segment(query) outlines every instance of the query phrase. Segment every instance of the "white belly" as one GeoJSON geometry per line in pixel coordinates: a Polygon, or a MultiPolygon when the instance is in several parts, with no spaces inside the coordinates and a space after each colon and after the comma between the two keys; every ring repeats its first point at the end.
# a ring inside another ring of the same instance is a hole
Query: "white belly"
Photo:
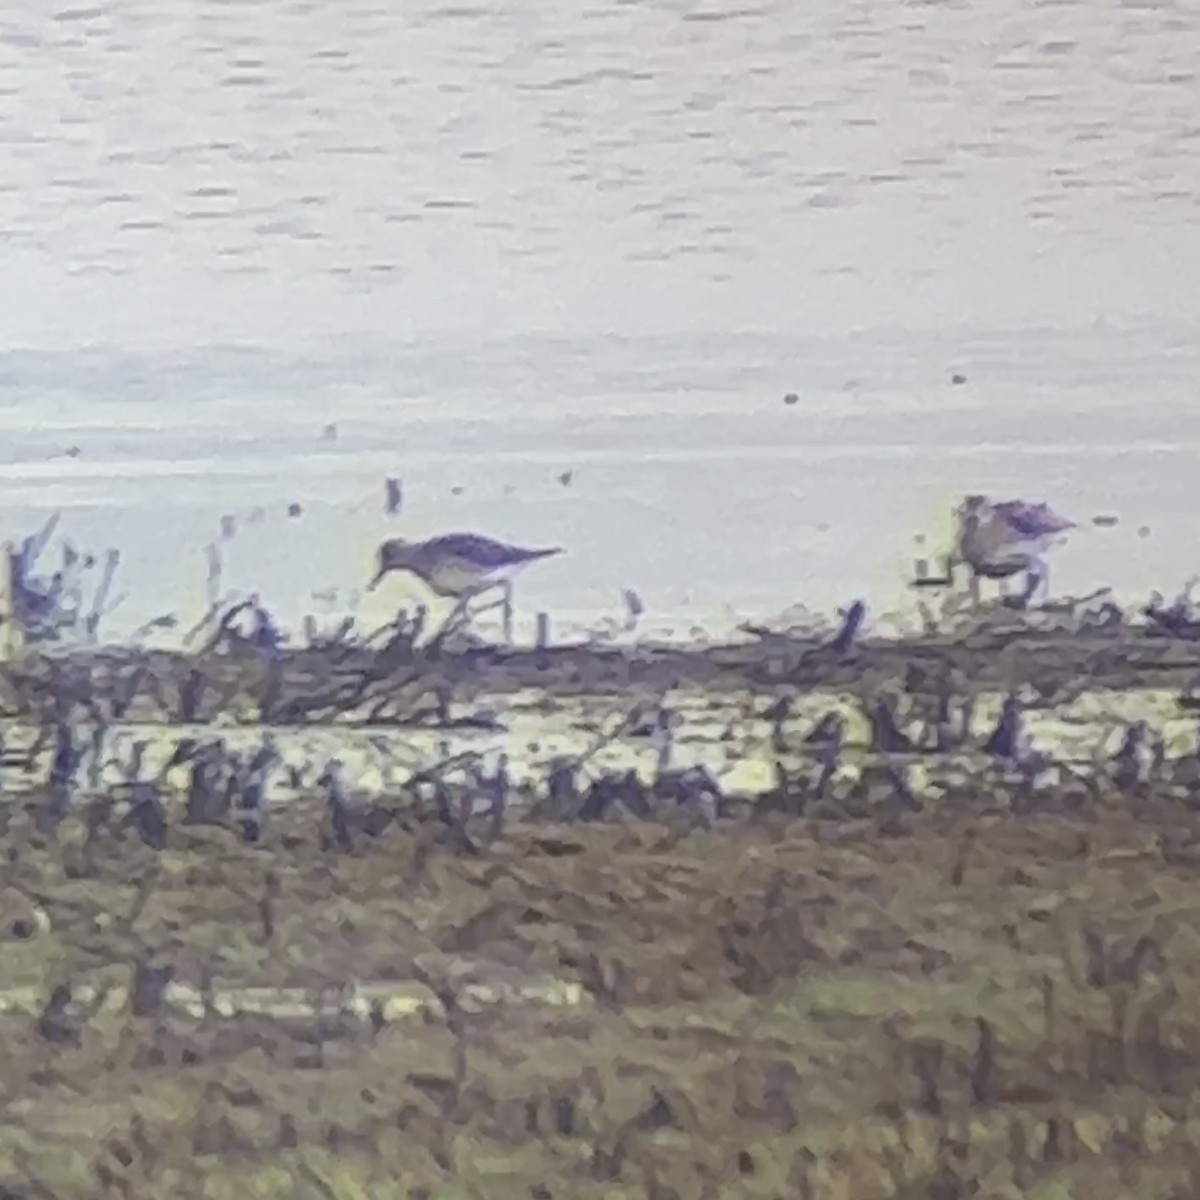
{"type": "Polygon", "coordinates": [[[1019,571],[1029,566],[1048,549],[1054,540],[1052,536],[1018,540],[1013,538],[1009,529],[1000,522],[980,523],[976,529],[964,531],[960,543],[960,552],[964,561],[978,569],[988,569],[997,573],[1019,571]]]}
{"type": "Polygon", "coordinates": [[[428,582],[435,591],[448,596],[463,596],[498,584],[510,578],[523,564],[505,566],[489,569],[483,569],[462,560],[449,560],[440,564],[430,572],[428,582]]]}

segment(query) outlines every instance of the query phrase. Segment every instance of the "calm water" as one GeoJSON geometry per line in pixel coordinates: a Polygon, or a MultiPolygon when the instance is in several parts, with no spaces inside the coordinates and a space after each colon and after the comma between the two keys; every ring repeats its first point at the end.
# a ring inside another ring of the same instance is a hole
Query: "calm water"
{"type": "MultiPolygon", "coordinates": [[[[1173,3],[791,4],[604,3],[581,9],[535,1],[475,7],[87,0],[72,8],[16,3],[0,14],[0,221],[8,294],[0,313],[0,494],[7,532],[20,532],[57,507],[77,541],[123,547],[129,599],[109,627],[115,633],[169,608],[201,609],[207,543],[224,512],[240,517],[224,582],[261,591],[290,621],[314,606],[312,591],[365,579],[371,546],[383,533],[472,528],[571,552],[530,572],[518,594],[524,614],[548,608],[565,624],[620,615],[620,588],[639,588],[658,627],[686,628],[803,601],[824,609],[856,593],[894,604],[918,534],[965,488],[1044,496],[1083,522],[1099,511],[1121,516],[1116,529],[1085,529],[1056,562],[1055,589],[1176,587],[1200,560],[1192,516],[1200,500],[1200,290],[1200,17],[1173,3]],[[383,475],[404,478],[406,514],[388,524],[381,514],[383,475]]],[[[399,582],[375,606],[400,603],[399,582]]]]}

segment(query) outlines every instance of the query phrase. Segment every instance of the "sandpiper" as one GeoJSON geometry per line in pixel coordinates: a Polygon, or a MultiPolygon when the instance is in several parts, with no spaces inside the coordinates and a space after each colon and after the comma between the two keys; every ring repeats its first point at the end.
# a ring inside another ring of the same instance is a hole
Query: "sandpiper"
{"type": "Polygon", "coordinates": [[[1057,538],[1074,527],[1075,523],[1056,514],[1045,503],[1031,504],[1020,501],[994,502],[979,494],[967,497],[959,513],[960,520],[956,558],[971,570],[973,584],[983,578],[1001,580],[1024,573],[1027,580],[1026,590],[1019,600],[1026,604],[1038,589],[1048,587],[1048,568],[1044,557],[1057,538]]]}
{"type": "Polygon", "coordinates": [[[405,571],[418,576],[434,593],[457,601],[456,612],[464,612],[470,600],[494,588],[502,588],[506,613],[511,611],[513,578],[530,563],[562,553],[561,548],[526,549],[475,534],[452,533],[419,542],[396,538],[386,540],[379,546],[377,571],[367,590],[374,590],[391,571],[405,571]]]}

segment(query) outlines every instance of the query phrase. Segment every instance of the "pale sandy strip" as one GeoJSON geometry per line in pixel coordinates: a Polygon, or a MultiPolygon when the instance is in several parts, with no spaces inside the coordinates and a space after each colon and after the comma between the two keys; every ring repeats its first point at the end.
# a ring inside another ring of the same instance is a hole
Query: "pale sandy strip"
{"type": "MultiPolygon", "coordinates": [[[[420,983],[364,983],[340,992],[336,999],[322,1000],[314,989],[270,987],[216,988],[207,1001],[199,989],[187,984],[169,984],[164,993],[165,1007],[197,1020],[209,1015],[224,1019],[253,1015],[282,1019],[350,1016],[366,1021],[375,1009],[386,1023],[429,1012],[442,1013],[442,1004],[420,983]]],[[[556,1007],[578,1007],[586,1001],[582,986],[568,981],[550,979],[510,985],[471,983],[455,988],[457,1002],[465,1012],[502,1004],[541,1004],[556,1007]]],[[[37,1014],[43,1009],[47,992],[37,987],[0,989],[0,1013],[37,1014]]],[[[102,1010],[115,1013],[128,1005],[128,988],[116,984],[105,994],[102,1010]]],[[[96,1001],[99,991],[89,984],[76,987],[72,998],[87,1007],[96,1001]]]]}

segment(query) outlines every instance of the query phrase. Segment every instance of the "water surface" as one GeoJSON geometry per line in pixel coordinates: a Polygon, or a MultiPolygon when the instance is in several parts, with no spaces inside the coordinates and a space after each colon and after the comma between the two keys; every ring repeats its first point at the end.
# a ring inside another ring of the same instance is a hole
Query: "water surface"
{"type": "MultiPolygon", "coordinates": [[[[8,301],[0,310],[0,497],[11,532],[60,507],[77,539],[125,547],[128,599],[111,628],[130,628],[167,607],[202,607],[204,550],[223,512],[240,516],[226,583],[261,591],[291,621],[313,605],[312,591],[365,579],[371,544],[385,532],[473,528],[571,553],[530,573],[520,596],[526,631],[540,607],[565,628],[619,615],[622,586],[644,593],[653,626],[681,630],[804,601],[822,609],[861,593],[883,608],[896,604],[918,532],[939,520],[949,497],[967,488],[1044,496],[1079,519],[1116,511],[1120,525],[1079,535],[1056,564],[1055,588],[1081,591],[1105,581],[1134,592],[1179,583],[1191,568],[1200,312],[1200,121],[1195,104],[1200,22],[1186,6],[1162,2],[843,5],[653,3],[404,5],[111,0],[63,7],[10,5],[0,20],[0,212],[8,301]],[[406,481],[406,516],[385,526],[381,479],[394,472],[406,481]]],[[[403,599],[389,587],[378,611],[403,599]]]]}

